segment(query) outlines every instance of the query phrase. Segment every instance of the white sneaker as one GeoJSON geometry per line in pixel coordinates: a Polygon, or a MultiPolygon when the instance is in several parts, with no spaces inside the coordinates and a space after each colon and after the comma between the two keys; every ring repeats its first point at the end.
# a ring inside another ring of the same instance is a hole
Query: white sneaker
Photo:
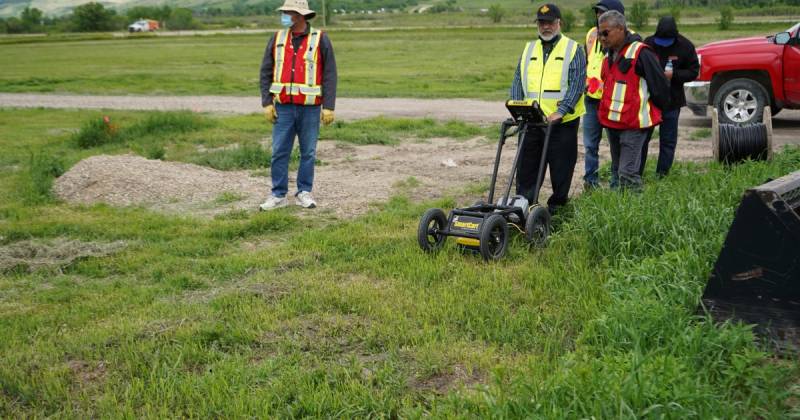
{"type": "Polygon", "coordinates": [[[271,195],[264,203],[262,203],[259,207],[261,211],[266,211],[273,210],[278,208],[288,206],[288,200],[284,197],[278,197],[271,195]]]}
{"type": "Polygon", "coordinates": [[[316,203],[312,196],[310,192],[304,191],[300,191],[296,196],[296,204],[304,208],[316,208],[316,203]]]}

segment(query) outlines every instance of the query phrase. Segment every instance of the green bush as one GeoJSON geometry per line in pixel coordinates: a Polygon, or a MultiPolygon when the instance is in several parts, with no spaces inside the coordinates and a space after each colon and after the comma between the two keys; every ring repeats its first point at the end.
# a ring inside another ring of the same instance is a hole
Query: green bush
{"type": "Polygon", "coordinates": [[[114,30],[116,22],[115,20],[116,12],[112,9],[106,9],[101,3],[91,2],[76,7],[73,11],[72,18],[72,22],[75,30],[79,32],[92,32],[114,30]]]}
{"type": "Polygon", "coordinates": [[[192,11],[186,8],[173,9],[167,23],[167,28],[171,30],[178,30],[195,29],[199,28],[199,24],[194,19],[192,11]]]}
{"type": "Polygon", "coordinates": [[[577,19],[574,13],[570,10],[566,10],[562,13],[561,24],[561,32],[570,32],[574,26],[577,19]]]}
{"type": "Polygon", "coordinates": [[[25,32],[25,27],[21,20],[15,17],[11,17],[4,21],[3,25],[4,29],[4,32],[10,34],[17,34],[25,32]]]}
{"type": "Polygon", "coordinates": [[[731,28],[734,21],[734,17],[733,10],[730,6],[726,6],[720,9],[720,18],[717,23],[720,30],[727,30],[731,28]]]}
{"type": "Polygon", "coordinates": [[[593,8],[594,4],[592,4],[582,9],[583,16],[584,20],[584,27],[588,29],[597,26],[597,18],[596,13],[593,8]]]}
{"type": "Polygon", "coordinates": [[[681,14],[681,7],[677,5],[676,5],[671,8],[670,9],[669,14],[670,12],[670,16],[672,16],[676,23],[677,24],[681,23],[680,22],[681,14]]]}
{"type": "Polygon", "coordinates": [[[73,141],[81,148],[85,149],[99,146],[111,143],[119,139],[119,133],[116,125],[112,123],[107,116],[102,118],[94,118],[85,122],[79,130],[73,137],[73,141]]]}
{"type": "Polygon", "coordinates": [[[435,5],[427,10],[430,13],[435,13],[452,12],[460,10],[457,5],[456,0],[447,0],[443,3],[440,3],[435,5]]]}
{"type": "Polygon", "coordinates": [[[648,23],[650,15],[648,8],[647,3],[643,1],[636,1],[631,8],[627,13],[628,22],[635,29],[639,30],[645,27],[648,23]]]}
{"type": "Polygon", "coordinates": [[[488,10],[488,14],[490,18],[493,23],[500,23],[505,14],[504,8],[498,4],[492,4],[488,10]]]}

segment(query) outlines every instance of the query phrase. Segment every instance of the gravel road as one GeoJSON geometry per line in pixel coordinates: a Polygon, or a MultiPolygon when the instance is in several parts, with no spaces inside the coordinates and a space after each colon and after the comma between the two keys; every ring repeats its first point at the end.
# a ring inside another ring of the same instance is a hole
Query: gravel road
{"type": "MultiPolygon", "coordinates": [[[[132,110],[191,110],[197,112],[247,114],[261,112],[260,98],[239,96],[106,96],[16,93],[0,93],[0,107],[45,108],[123,109],[132,110]]],[[[382,116],[416,118],[435,118],[441,120],[456,119],[473,123],[496,124],[508,117],[502,101],[488,101],[469,99],[422,99],[400,98],[338,98],[336,112],[338,120],[351,120],[382,116]]],[[[773,118],[776,146],[787,144],[800,144],[800,138],[797,134],[800,129],[800,110],[784,110],[773,118]]],[[[681,127],[710,127],[710,118],[694,116],[687,108],[681,114],[681,127]]]]}
{"type": "MultiPolygon", "coordinates": [[[[107,109],[147,110],[188,110],[202,112],[247,114],[261,112],[260,97],[214,96],[110,96],[0,93],[0,107],[23,107],[107,109]]],[[[343,120],[363,119],[383,115],[389,117],[408,117],[413,118],[430,117],[444,120],[456,119],[477,123],[497,123],[508,116],[502,103],[468,99],[437,99],[433,100],[394,98],[338,98],[336,112],[337,117],[343,120]]]]}

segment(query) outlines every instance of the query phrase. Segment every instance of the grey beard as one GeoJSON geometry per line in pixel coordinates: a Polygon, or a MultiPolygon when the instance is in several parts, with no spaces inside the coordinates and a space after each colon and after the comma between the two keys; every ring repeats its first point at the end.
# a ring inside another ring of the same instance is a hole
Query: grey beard
{"type": "Polygon", "coordinates": [[[555,38],[557,35],[557,33],[554,33],[553,35],[547,36],[540,34],[539,35],[539,36],[543,41],[548,42],[555,38]]]}

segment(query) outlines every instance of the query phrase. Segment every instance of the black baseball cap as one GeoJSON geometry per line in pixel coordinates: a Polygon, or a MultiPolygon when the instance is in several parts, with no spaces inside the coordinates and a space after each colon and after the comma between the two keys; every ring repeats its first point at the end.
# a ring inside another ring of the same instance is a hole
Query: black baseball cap
{"type": "Polygon", "coordinates": [[[561,14],[559,8],[554,4],[549,3],[540,7],[537,11],[537,22],[538,20],[551,22],[557,19],[561,19],[561,14]]]}

